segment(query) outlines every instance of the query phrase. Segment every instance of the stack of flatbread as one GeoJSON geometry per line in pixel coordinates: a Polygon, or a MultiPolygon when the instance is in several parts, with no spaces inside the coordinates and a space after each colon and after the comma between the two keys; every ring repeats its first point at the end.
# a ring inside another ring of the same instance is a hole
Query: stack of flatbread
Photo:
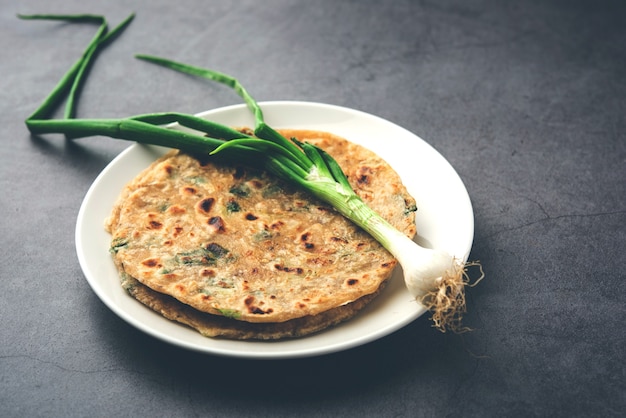
{"type": "MultiPolygon", "coordinates": [[[[370,236],[326,204],[263,171],[235,165],[221,165],[208,158],[172,151],[156,161],[127,185],[120,195],[105,226],[112,236],[111,252],[123,286],[131,296],[168,319],[179,322],[195,329],[205,336],[238,339],[277,339],[303,336],[329,327],[351,318],[380,292],[396,265],[396,260],[370,236]]],[[[373,152],[337,136],[317,131],[281,130],[282,135],[318,145],[331,154],[340,164],[358,195],[398,229],[413,237],[416,231],[414,219],[415,203],[393,169],[373,152]]]]}

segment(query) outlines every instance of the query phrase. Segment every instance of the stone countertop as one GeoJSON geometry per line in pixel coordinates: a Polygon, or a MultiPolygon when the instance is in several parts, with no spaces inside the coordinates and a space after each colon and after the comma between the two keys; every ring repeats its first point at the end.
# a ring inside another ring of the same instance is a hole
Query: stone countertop
{"type": "Polygon", "coordinates": [[[626,412],[626,307],[626,81],[626,5],[616,1],[439,2],[431,1],[184,1],[65,1],[60,5],[36,0],[0,3],[0,135],[4,144],[0,149],[2,292],[0,299],[0,416],[478,416],[623,416],[626,412]],[[482,261],[487,277],[469,292],[466,322],[475,331],[459,335],[436,332],[425,315],[389,336],[353,349],[317,357],[261,361],[208,355],[169,345],[127,324],[104,305],[87,284],[76,255],[74,232],[79,206],[96,175],[130,143],[102,137],[68,141],[57,136],[31,137],[23,123],[82,51],[95,32],[95,25],[21,21],[16,13],[103,13],[113,26],[133,11],[138,14],[127,30],[99,56],[82,91],[78,111],[80,117],[118,117],[170,109],[191,113],[240,102],[231,91],[134,60],[133,53],[155,54],[233,74],[252,89],[257,100],[295,100],[328,103],[357,109],[388,119],[426,140],[450,162],[463,180],[471,198],[475,217],[475,238],[470,258],[482,261]]]}

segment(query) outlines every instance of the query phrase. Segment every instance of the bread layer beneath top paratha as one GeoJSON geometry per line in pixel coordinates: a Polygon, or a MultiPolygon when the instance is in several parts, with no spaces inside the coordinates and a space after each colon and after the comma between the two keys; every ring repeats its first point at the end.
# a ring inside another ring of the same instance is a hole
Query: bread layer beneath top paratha
{"type": "MultiPolygon", "coordinates": [[[[173,151],[154,163],[126,186],[105,225],[112,235],[112,253],[118,268],[150,289],[170,296],[199,311],[247,322],[281,322],[321,313],[375,293],[396,266],[396,260],[366,233],[325,204],[261,171],[235,166],[224,166],[173,151]]],[[[414,215],[415,203],[395,171],[377,155],[364,148],[332,134],[314,131],[284,130],[283,135],[316,144],[334,156],[345,172],[358,195],[392,224],[412,238],[415,233],[414,215]]]]}
{"type": "Polygon", "coordinates": [[[124,289],[135,299],[167,319],[181,323],[190,327],[206,337],[245,340],[273,340],[302,337],[325,329],[351,319],[371,302],[384,289],[384,282],[376,292],[362,297],[355,301],[323,312],[316,315],[309,315],[281,322],[254,323],[236,320],[222,316],[201,312],[167,295],[155,291],[122,272],[121,277],[121,283],[124,289]]]}

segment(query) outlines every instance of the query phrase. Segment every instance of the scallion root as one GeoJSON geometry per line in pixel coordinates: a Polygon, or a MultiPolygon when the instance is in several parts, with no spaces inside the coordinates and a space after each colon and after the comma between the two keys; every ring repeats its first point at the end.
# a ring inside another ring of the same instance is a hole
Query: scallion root
{"type": "Polygon", "coordinates": [[[423,296],[420,301],[432,314],[431,319],[435,328],[442,332],[451,331],[455,333],[462,333],[472,330],[462,324],[462,319],[467,310],[465,296],[465,287],[473,287],[484,278],[484,272],[479,261],[465,263],[459,262],[454,262],[451,267],[439,280],[438,287],[432,291],[423,296]],[[472,281],[468,273],[468,267],[477,267],[480,273],[479,277],[472,281]]]}

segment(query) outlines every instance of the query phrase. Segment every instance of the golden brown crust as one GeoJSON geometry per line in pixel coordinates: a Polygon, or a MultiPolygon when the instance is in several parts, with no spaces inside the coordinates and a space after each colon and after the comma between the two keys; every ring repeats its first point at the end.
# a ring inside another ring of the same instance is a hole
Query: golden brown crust
{"type": "Polygon", "coordinates": [[[363,297],[351,303],[321,313],[317,315],[311,315],[277,323],[253,323],[231,319],[226,317],[202,312],[182,303],[171,297],[154,291],[126,275],[122,283],[127,292],[140,302],[169,320],[178,322],[196,330],[205,337],[220,337],[229,339],[250,340],[273,340],[302,337],[322,330],[348,320],[354,316],[382,291],[384,284],[374,293],[363,297]]]}
{"type": "MultiPolygon", "coordinates": [[[[112,252],[119,270],[156,292],[169,295],[190,308],[171,308],[173,313],[191,308],[207,314],[227,316],[242,321],[256,323],[290,322],[298,318],[318,316],[376,293],[395,268],[397,262],[375,240],[328,206],[262,172],[236,167],[225,167],[198,160],[182,153],[172,152],[155,162],[124,189],[107,223],[107,228],[112,234],[112,252]]],[[[346,173],[357,194],[391,223],[410,237],[415,234],[413,209],[415,204],[392,168],[372,152],[331,134],[321,132],[289,130],[282,135],[317,144],[335,157],[346,173]]],[[[145,300],[160,299],[148,295],[143,291],[145,300]]]]}

